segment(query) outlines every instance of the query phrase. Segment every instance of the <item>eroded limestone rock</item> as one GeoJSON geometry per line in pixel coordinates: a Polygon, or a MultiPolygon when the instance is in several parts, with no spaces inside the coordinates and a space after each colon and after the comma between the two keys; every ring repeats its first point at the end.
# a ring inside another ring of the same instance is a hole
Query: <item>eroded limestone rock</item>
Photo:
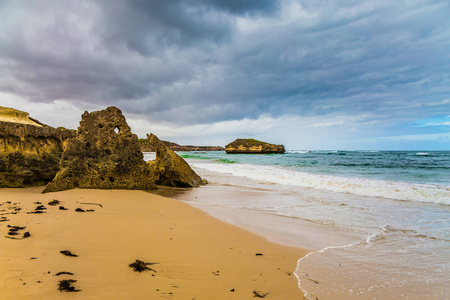
{"type": "Polygon", "coordinates": [[[280,153],[284,153],[285,149],[283,145],[277,145],[268,143],[253,139],[236,139],[236,140],[228,144],[225,149],[226,153],[235,154],[259,154],[280,153]]]}
{"type": "Polygon", "coordinates": [[[168,147],[154,135],[150,133],[147,137],[156,152],[156,160],[148,162],[148,163],[151,168],[156,184],[177,187],[198,187],[206,182],[192,170],[188,163],[168,147]]]}
{"type": "Polygon", "coordinates": [[[43,192],[51,192],[77,188],[116,189],[127,189],[150,190],[155,188],[154,181],[149,167],[145,162],[136,137],[132,132],[119,108],[109,106],[107,109],[90,113],[84,112],[75,137],[69,140],[60,160],[60,170],[43,192]]]}
{"type": "Polygon", "coordinates": [[[51,181],[59,169],[59,163],[63,150],[63,146],[66,140],[76,135],[74,130],[60,129],[56,129],[41,123],[29,117],[28,113],[5,107],[0,107],[0,187],[23,187],[37,185],[44,185],[51,181]]]}

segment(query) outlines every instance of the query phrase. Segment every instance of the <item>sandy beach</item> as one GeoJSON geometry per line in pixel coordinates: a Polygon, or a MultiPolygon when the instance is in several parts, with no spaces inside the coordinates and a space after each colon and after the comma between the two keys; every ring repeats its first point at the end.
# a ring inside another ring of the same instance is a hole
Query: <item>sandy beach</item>
{"type": "Polygon", "coordinates": [[[42,187],[21,189],[0,189],[0,299],[207,299],[255,299],[255,291],[260,295],[267,294],[264,299],[303,299],[294,272],[299,258],[307,254],[308,250],[272,243],[259,236],[211,217],[205,213],[180,201],[141,191],[111,190],[84,190],[78,189],[41,195],[42,187]],[[57,283],[67,279],[77,280],[71,284],[80,292],[59,292],[57,283]],[[128,266],[137,260],[156,264],[148,265],[151,270],[138,273],[128,266]],[[17,231],[18,235],[9,235],[12,226],[27,227],[17,231]],[[43,213],[32,213],[40,205],[44,205],[43,213]],[[53,207],[47,203],[55,199],[61,202],[53,207]],[[68,250],[77,257],[60,254],[64,250],[68,250]],[[58,272],[70,272],[74,275],[65,274],[57,276],[58,272]],[[29,232],[30,236],[23,238],[24,232],[29,232]],[[86,212],[77,212],[79,207],[86,212]]]}

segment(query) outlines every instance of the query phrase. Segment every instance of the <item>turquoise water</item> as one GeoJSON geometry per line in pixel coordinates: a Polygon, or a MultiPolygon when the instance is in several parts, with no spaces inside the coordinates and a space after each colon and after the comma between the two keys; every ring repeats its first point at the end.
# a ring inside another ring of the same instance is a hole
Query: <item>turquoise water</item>
{"type": "MultiPolygon", "coordinates": [[[[217,188],[216,197],[202,196],[200,188],[196,193],[196,197],[190,200],[225,221],[235,219],[248,211],[263,216],[259,220],[271,220],[272,224],[263,224],[273,234],[278,234],[294,245],[319,250],[299,260],[296,272],[300,289],[311,299],[441,299],[448,299],[450,290],[450,152],[400,151],[289,151],[285,154],[255,155],[230,155],[223,152],[188,152],[179,154],[186,159],[196,172],[211,183],[206,189],[217,188]],[[303,233],[306,223],[322,229],[321,234],[307,243],[303,233]],[[234,187],[248,191],[248,197],[221,197],[220,193],[228,191],[234,187]],[[337,239],[319,239],[322,234],[337,239]],[[323,230],[331,233],[326,235],[323,230]]],[[[245,228],[262,228],[261,224],[252,224],[250,219],[241,221],[245,228]]]]}
{"type": "Polygon", "coordinates": [[[228,163],[279,166],[288,169],[316,174],[326,174],[339,176],[398,181],[417,183],[432,183],[450,185],[450,151],[434,151],[427,152],[419,151],[299,151],[289,151],[283,155],[273,154],[263,155],[227,154],[223,152],[181,152],[180,155],[185,158],[207,160],[219,163],[228,163]]]}

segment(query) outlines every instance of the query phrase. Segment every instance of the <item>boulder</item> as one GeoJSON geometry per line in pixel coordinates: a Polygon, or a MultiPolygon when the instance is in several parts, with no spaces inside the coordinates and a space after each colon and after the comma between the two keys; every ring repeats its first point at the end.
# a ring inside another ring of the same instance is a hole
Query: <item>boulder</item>
{"type": "Polygon", "coordinates": [[[253,139],[236,139],[236,140],[228,144],[225,149],[226,153],[235,154],[259,154],[280,153],[284,153],[285,149],[283,145],[277,145],[268,143],[253,139]]]}
{"type": "Polygon", "coordinates": [[[109,107],[104,110],[93,112],[84,112],[75,137],[68,140],[60,161],[60,170],[55,177],[47,186],[43,192],[51,192],[77,188],[116,189],[150,190],[155,188],[154,181],[149,167],[144,160],[135,134],[132,133],[120,109],[113,107],[109,107]]]}
{"type": "Polygon", "coordinates": [[[206,183],[203,179],[194,172],[186,161],[180,157],[173,151],[162,141],[160,141],[155,135],[151,134],[146,136],[156,152],[156,160],[148,162],[155,180],[156,184],[177,187],[197,187],[206,183]]]}
{"type": "Polygon", "coordinates": [[[59,170],[59,162],[63,152],[63,147],[68,139],[75,136],[75,130],[59,129],[55,129],[29,117],[28,113],[10,108],[0,107],[0,187],[24,187],[29,186],[44,185],[51,181],[59,170]]]}

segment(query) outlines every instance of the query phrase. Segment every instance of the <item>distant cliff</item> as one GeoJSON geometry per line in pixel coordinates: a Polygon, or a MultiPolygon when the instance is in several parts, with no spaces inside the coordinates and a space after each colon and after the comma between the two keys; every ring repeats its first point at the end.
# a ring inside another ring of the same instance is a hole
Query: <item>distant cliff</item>
{"type": "Polygon", "coordinates": [[[75,131],[64,129],[55,129],[29,117],[28,113],[5,107],[0,107],[0,187],[21,187],[35,185],[42,185],[52,180],[59,168],[58,164],[63,151],[63,145],[67,139],[75,135],[75,131]]]}
{"type": "Polygon", "coordinates": [[[285,149],[283,145],[277,145],[268,143],[253,139],[236,139],[236,140],[228,144],[225,149],[226,153],[235,154],[259,154],[280,153],[284,153],[285,149]]]}
{"type": "MultiPolygon", "coordinates": [[[[183,146],[172,142],[166,141],[162,141],[163,143],[173,151],[187,152],[190,151],[224,151],[225,149],[224,147],[218,146],[196,146],[188,145],[183,146]]],[[[148,139],[139,139],[139,143],[141,147],[141,151],[144,152],[155,152],[154,148],[151,144],[148,139]]]]}

